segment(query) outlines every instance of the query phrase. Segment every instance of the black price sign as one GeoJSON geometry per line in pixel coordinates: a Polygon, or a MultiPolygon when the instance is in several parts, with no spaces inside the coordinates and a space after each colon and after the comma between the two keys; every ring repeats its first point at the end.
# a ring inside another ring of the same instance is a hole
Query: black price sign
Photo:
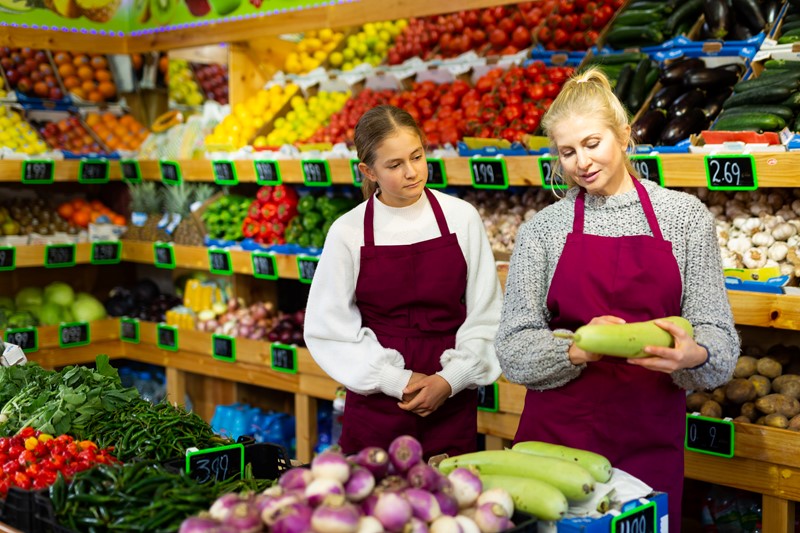
{"type": "Polygon", "coordinates": [[[122,178],[125,181],[131,183],[138,183],[142,181],[141,177],[141,173],[138,161],[134,160],[121,160],[120,162],[122,178]]]}
{"type": "Polygon", "coordinates": [[[255,160],[254,165],[256,176],[256,180],[259,185],[277,185],[281,184],[282,180],[279,166],[276,160],[255,160]]]}
{"type": "Polygon", "coordinates": [[[566,189],[567,185],[560,176],[556,175],[555,170],[557,159],[556,157],[546,156],[542,156],[538,158],[538,163],[542,186],[545,189],[551,190],[556,189],[566,189]]]}
{"type": "Polygon", "coordinates": [[[351,172],[354,186],[360,187],[363,182],[365,177],[359,168],[360,159],[351,159],[350,162],[351,172]]]}
{"type": "Polygon", "coordinates": [[[471,158],[470,165],[473,187],[480,189],[508,189],[508,178],[505,160],[496,158],[471,158]]]}
{"type": "Polygon", "coordinates": [[[138,319],[124,318],[120,318],[120,337],[122,341],[132,343],[140,343],[139,330],[139,323],[138,319]]]}
{"type": "Polygon", "coordinates": [[[173,245],[170,243],[154,243],[154,265],[159,268],[168,269],[175,269],[175,258],[173,245]]]}
{"type": "Polygon", "coordinates": [[[275,256],[272,254],[261,252],[254,252],[252,255],[252,262],[253,276],[258,279],[277,280],[279,276],[278,275],[277,265],[275,256]]]}
{"type": "Polygon", "coordinates": [[[79,164],[78,181],[85,184],[107,183],[109,180],[109,162],[106,160],[88,159],[86,160],[81,160],[79,164]]]}
{"type": "Polygon", "coordinates": [[[27,160],[22,162],[22,169],[21,180],[23,184],[49,184],[54,182],[54,171],[55,165],[54,161],[48,160],[27,160]]]}
{"type": "Polygon", "coordinates": [[[169,185],[178,185],[182,180],[182,176],[180,167],[178,163],[173,161],[159,161],[162,182],[169,185]]]}
{"type": "Polygon", "coordinates": [[[178,351],[178,332],[177,327],[171,326],[164,324],[158,324],[157,329],[157,345],[160,349],[172,351],[178,351]]]}
{"type": "Polygon", "coordinates": [[[686,423],[685,448],[691,451],[729,458],[734,456],[734,426],[732,421],[716,419],[697,415],[687,414],[686,423]]]}
{"type": "Polygon", "coordinates": [[[17,328],[5,330],[5,342],[8,343],[17,345],[26,353],[34,352],[38,350],[38,330],[34,327],[27,328],[17,328]]]}
{"type": "Polygon", "coordinates": [[[221,185],[234,185],[238,184],[238,177],[236,167],[233,161],[227,160],[216,160],[212,162],[212,166],[216,184],[221,185]]]}
{"type": "Polygon", "coordinates": [[[755,162],[753,156],[749,154],[722,154],[718,155],[705,155],[704,160],[709,190],[757,190],[757,179],[755,162]]]}
{"type": "Polygon", "coordinates": [[[329,165],[326,160],[305,160],[301,162],[304,182],[305,185],[310,186],[326,186],[331,185],[331,179],[329,165]]]}
{"type": "Polygon", "coordinates": [[[76,264],[76,244],[53,244],[45,246],[45,257],[44,266],[47,268],[51,268],[70,267],[76,264]]]}
{"type": "Polygon", "coordinates": [[[612,518],[611,525],[611,533],[658,533],[657,520],[657,508],[655,500],[647,503],[624,512],[612,518]]]}
{"type": "Polygon", "coordinates": [[[11,246],[2,246],[0,249],[0,271],[7,271],[14,270],[16,265],[15,264],[16,258],[15,251],[15,247],[11,246]]]}
{"type": "Polygon", "coordinates": [[[91,264],[101,265],[106,264],[116,264],[120,263],[121,257],[121,243],[112,241],[100,241],[92,243],[91,260],[90,259],[91,264]]]}
{"type": "Polygon", "coordinates": [[[493,412],[498,412],[499,408],[499,394],[498,385],[496,382],[488,386],[480,386],[477,388],[478,402],[478,410],[493,412]]]}
{"type": "Polygon", "coordinates": [[[445,188],[447,185],[447,177],[444,163],[441,159],[435,158],[427,158],[428,174],[428,178],[426,184],[427,187],[438,189],[445,188]]]}
{"type": "Polygon", "coordinates": [[[238,443],[204,450],[187,450],[185,468],[188,475],[200,484],[211,482],[220,482],[237,476],[241,477],[244,470],[245,453],[243,444],[238,443]]]}
{"type": "Polygon", "coordinates": [[[71,323],[62,324],[59,329],[59,344],[61,348],[67,348],[87,345],[90,341],[90,325],[86,322],[75,322],[71,323]]]}
{"type": "Polygon", "coordinates": [[[209,270],[212,274],[223,275],[230,275],[233,273],[230,252],[226,250],[210,249],[208,250],[209,264],[209,270]]]}
{"type": "Polygon", "coordinates": [[[236,341],[234,337],[223,335],[218,335],[214,334],[212,337],[212,356],[216,359],[228,362],[235,362],[236,358],[236,341]]]}
{"type": "Polygon", "coordinates": [[[307,256],[297,256],[297,264],[299,276],[299,280],[303,283],[307,284],[311,284],[315,272],[320,258],[307,256]]]}
{"type": "Polygon", "coordinates": [[[655,155],[637,155],[629,157],[633,166],[633,167],[642,179],[652,181],[662,186],[663,186],[663,173],[661,160],[659,156],[655,155]]]}
{"type": "Polygon", "coordinates": [[[292,346],[278,343],[273,343],[271,346],[271,368],[276,371],[293,374],[297,374],[297,355],[296,348],[292,346]]]}

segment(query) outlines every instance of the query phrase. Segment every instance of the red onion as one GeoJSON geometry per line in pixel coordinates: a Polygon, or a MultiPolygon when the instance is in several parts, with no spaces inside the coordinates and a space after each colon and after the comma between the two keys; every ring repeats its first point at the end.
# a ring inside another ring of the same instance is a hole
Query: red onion
{"type": "Polygon", "coordinates": [[[311,481],[313,481],[314,477],[310,470],[306,468],[292,468],[282,474],[277,484],[284,489],[289,490],[304,490],[311,481]]]}
{"type": "Polygon", "coordinates": [[[386,492],[380,494],[377,502],[373,511],[373,515],[379,520],[386,530],[393,532],[400,532],[412,516],[412,508],[408,501],[399,494],[395,492],[386,492]]]}
{"type": "Polygon", "coordinates": [[[394,439],[390,445],[388,451],[390,461],[399,474],[404,474],[414,465],[421,461],[423,452],[421,443],[414,437],[408,435],[404,435],[394,439]]]}
{"type": "Polygon", "coordinates": [[[406,525],[403,529],[403,533],[428,533],[429,529],[427,523],[417,518],[413,517],[406,525]]]}
{"type": "Polygon", "coordinates": [[[509,492],[505,489],[501,487],[496,487],[482,492],[477,499],[477,505],[480,506],[486,503],[494,503],[500,505],[503,509],[507,517],[511,517],[514,512],[514,502],[509,492]]]}
{"type": "Polygon", "coordinates": [[[236,336],[241,337],[250,338],[253,332],[253,328],[250,326],[244,325],[240,325],[237,329],[237,331],[236,336]]]}
{"type": "Polygon", "coordinates": [[[411,486],[429,491],[433,491],[439,489],[440,478],[445,477],[437,470],[428,464],[420,462],[411,467],[408,471],[406,478],[411,486]]]}
{"type": "Polygon", "coordinates": [[[345,501],[343,497],[339,499],[331,497],[313,511],[311,520],[311,524],[314,531],[321,533],[356,533],[358,526],[360,514],[357,508],[352,504],[345,501]]]}
{"type": "Polygon", "coordinates": [[[430,533],[463,533],[458,521],[454,517],[443,515],[434,521],[430,526],[430,533]]]}
{"type": "Polygon", "coordinates": [[[458,514],[459,510],[458,502],[450,492],[438,491],[434,493],[434,495],[440,507],[441,513],[448,516],[455,516],[458,514]]]}
{"type": "Polygon", "coordinates": [[[348,479],[350,475],[350,466],[344,455],[338,452],[327,450],[314,457],[311,464],[311,471],[315,479],[326,478],[334,480],[343,485],[348,479]]]}
{"type": "Polygon", "coordinates": [[[375,480],[371,472],[365,468],[356,465],[353,469],[349,479],[345,485],[345,494],[348,500],[354,502],[360,502],[370,495],[375,487],[375,480]]]}
{"type": "Polygon", "coordinates": [[[219,497],[210,507],[209,512],[210,517],[216,520],[221,521],[225,519],[233,510],[236,505],[243,501],[237,493],[228,493],[219,497]]]}
{"type": "Polygon", "coordinates": [[[240,320],[240,324],[243,326],[249,326],[251,327],[255,325],[255,320],[246,310],[240,320]]]}
{"type": "Polygon", "coordinates": [[[224,524],[230,526],[243,533],[256,533],[262,530],[262,523],[257,509],[248,502],[242,501],[234,506],[232,510],[224,520],[224,524]]]}
{"type": "Polygon", "coordinates": [[[262,303],[256,303],[251,308],[251,312],[253,317],[256,321],[263,319],[267,316],[267,311],[265,307],[262,303]]]}
{"type": "Polygon", "coordinates": [[[312,531],[311,526],[312,508],[306,504],[298,501],[297,503],[284,507],[279,513],[270,530],[273,533],[306,533],[312,531]]]}
{"type": "Polygon", "coordinates": [[[498,533],[514,526],[506,513],[504,509],[501,505],[494,503],[484,503],[478,507],[475,516],[475,522],[483,533],[498,533]]]}
{"type": "Polygon", "coordinates": [[[359,520],[357,533],[383,533],[384,529],[382,524],[375,517],[371,516],[362,516],[359,520]]]}
{"type": "Polygon", "coordinates": [[[481,533],[481,530],[472,518],[463,515],[459,515],[455,517],[455,518],[461,528],[463,533],[481,533]]]}
{"type": "Polygon", "coordinates": [[[306,488],[304,493],[309,504],[313,507],[315,507],[321,503],[327,496],[334,495],[344,495],[344,488],[340,482],[327,478],[319,478],[313,480],[306,488]]]}
{"type": "Polygon", "coordinates": [[[388,474],[389,460],[389,454],[382,448],[373,446],[362,449],[354,458],[356,464],[368,469],[379,482],[383,478],[388,474]]]}
{"type": "Polygon", "coordinates": [[[460,508],[468,507],[474,504],[482,491],[482,484],[480,478],[473,472],[460,466],[448,474],[448,478],[451,482],[453,486],[453,493],[460,508]]]}
{"type": "Polygon", "coordinates": [[[413,516],[427,523],[431,522],[442,515],[439,504],[435,496],[431,493],[425,490],[417,488],[409,488],[404,491],[404,496],[411,506],[413,516]]]}

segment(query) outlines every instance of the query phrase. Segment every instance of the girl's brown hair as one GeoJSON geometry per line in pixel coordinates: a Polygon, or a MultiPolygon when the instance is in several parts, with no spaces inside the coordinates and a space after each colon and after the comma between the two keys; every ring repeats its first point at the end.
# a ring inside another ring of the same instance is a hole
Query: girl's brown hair
{"type": "MultiPolygon", "coordinates": [[[[629,123],[628,114],[614,93],[607,77],[602,71],[596,68],[591,68],[583,72],[575,75],[568,80],[542,119],[541,125],[550,140],[551,154],[557,157],[557,149],[551,132],[556,124],[576,116],[598,116],[611,130],[620,144],[626,144],[629,151],[634,149],[634,141],[625,130],[629,123]]],[[[575,183],[569,176],[565,176],[557,159],[554,171],[558,177],[562,177],[571,188],[575,183]]],[[[625,167],[629,174],[638,178],[626,151],[624,158],[625,167]]]]}
{"type": "MultiPolygon", "coordinates": [[[[386,138],[392,135],[401,128],[406,128],[416,133],[424,146],[425,136],[411,115],[398,107],[387,105],[380,105],[371,109],[362,115],[355,128],[354,141],[358,158],[361,162],[370,167],[375,163],[377,149],[386,138]]],[[[362,193],[365,199],[372,195],[378,187],[376,183],[365,177],[362,183],[362,193]]]]}

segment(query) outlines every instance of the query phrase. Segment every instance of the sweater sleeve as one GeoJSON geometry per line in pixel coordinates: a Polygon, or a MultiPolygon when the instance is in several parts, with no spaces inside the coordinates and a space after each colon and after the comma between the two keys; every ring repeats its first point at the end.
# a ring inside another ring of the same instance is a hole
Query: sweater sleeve
{"type": "Polygon", "coordinates": [[[546,297],[549,285],[548,274],[552,269],[548,266],[550,261],[557,261],[558,257],[548,257],[548,251],[536,237],[539,232],[534,225],[535,218],[521,226],[510,263],[502,312],[496,343],[497,354],[503,373],[509,381],[523,384],[532,389],[542,390],[559,387],[579,376],[585,365],[575,366],[568,358],[567,351],[571,341],[554,337],[548,325],[549,319],[546,303],[546,297]]]}
{"type": "Polygon", "coordinates": [[[723,269],[712,214],[698,202],[698,212],[693,225],[687,228],[688,234],[686,264],[684,269],[682,315],[693,325],[695,341],[706,347],[709,353],[707,362],[693,369],[682,369],[672,373],[673,382],[686,390],[714,388],[726,382],[731,378],[740,350],[740,343],[724,284],[723,269]]]}
{"type": "Polygon", "coordinates": [[[493,254],[485,229],[478,213],[469,205],[470,210],[464,250],[467,262],[466,319],[457,332],[455,349],[445,350],[440,359],[442,370],[437,373],[450,384],[453,396],[465,389],[493,383],[500,376],[500,368],[495,351],[494,342],[501,311],[502,295],[493,254]]]}
{"type": "Polygon", "coordinates": [[[404,360],[399,351],[382,347],[373,331],[362,326],[361,315],[355,303],[355,288],[358,256],[356,252],[358,243],[348,247],[346,236],[351,228],[339,223],[341,219],[330,228],[309,292],[304,329],[304,338],[311,355],[323,370],[332,378],[354,392],[366,395],[380,392],[399,399],[411,376],[411,371],[406,369],[404,360]]]}

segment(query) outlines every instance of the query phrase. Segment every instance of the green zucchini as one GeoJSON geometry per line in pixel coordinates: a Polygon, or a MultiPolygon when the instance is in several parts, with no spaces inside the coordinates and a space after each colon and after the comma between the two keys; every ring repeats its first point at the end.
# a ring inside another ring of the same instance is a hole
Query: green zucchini
{"type": "Polygon", "coordinates": [[[787,106],[781,105],[745,105],[743,106],[735,107],[728,109],[724,109],[718,118],[729,117],[743,114],[758,113],[766,113],[778,116],[788,122],[792,120],[795,114],[794,110],[787,106]]]}
{"type": "Polygon", "coordinates": [[[565,446],[538,441],[524,441],[516,443],[512,448],[513,451],[541,456],[551,457],[575,463],[580,465],[587,469],[598,482],[605,483],[612,477],[612,467],[607,458],[601,455],[590,451],[582,450],[565,446]]]}
{"type": "Polygon", "coordinates": [[[647,75],[651,67],[651,59],[642,59],[637,65],[633,75],[633,79],[628,93],[625,102],[630,113],[635,114],[644,102],[647,90],[646,83],[647,75]]]}
{"type": "MultiPolygon", "coordinates": [[[[575,345],[588,352],[605,355],[629,358],[649,357],[643,350],[645,346],[652,346],[673,347],[675,338],[670,333],[658,326],[652,321],[648,321],[619,324],[586,325],[580,327],[572,334],[553,333],[557,337],[572,338],[575,345]]],[[[692,326],[685,318],[678,316],[672,316],[661,319],[670,322],[687,332],[690,336],[694,335],[692,326]]]]}
{"type": "Polygon", "coordinates": [[[597,54],[588,59],[587,63],[591,64],[614,65],[630,63],[637,63],[641,60],[650,57],[646,54],[641,52],[622,52],[624,53],[608,54],[597,54]]]}
{"type": "Polygon", "coordinates": [[[703,8],[704,0],[688,0],[674,11],[666,21],[665,30],[668,35],[676,35],[676,29],[685,23],[689,23],[699,15],[703,8]]]}
{"type": "Polygon", "coordinates": [[[782,118],[776,115],[762,112],[755,112],[753,113],[745,113],[727,116],[722,116],[711,126],[711,130],[722,131],[778,131],[785,127],[786,121],[782,118]]]}
{"type": "Polygon", "coordinates": [[[640,46],[648,46],[662,43],[664,40],[664,34],[653,25],[647,25],[645,26],[628,26],[614,27],[609,30],[605,37],[605,42],[613,48],[618,49],[640,46]]]}
{"type": "Polygon", "coordinates": [[[621,102],[625,102],[630,91],[630,88],[633,80],[634,68],[629,64],[625,64],[619,74],[614,90],[614,93],[621,102]]]}
{"type": "Polygon", "coordinates": [[[764,71],[800,69],[800,61],[781,59],[770,59],[765,61],[763,65],[765,69],[764,71]]]}
{"type": "Polygon", "coordinates": [[[795,90],[784,87],[769,87],[769,86],[753,92],[753,90],[739,93],[735,93],[725,101],[723,108],[736,107],[744,105],[765,104],[774,104],[782,102],[788,98],[795,90]]]}
{"type": "Polygon", "coordinates": [[[636,26],[645,25],[663,20],[663,16],[660,12],[653,10],[627,10],[617,15],[612,24],[612,29],[619,26],[636,26]]]}

